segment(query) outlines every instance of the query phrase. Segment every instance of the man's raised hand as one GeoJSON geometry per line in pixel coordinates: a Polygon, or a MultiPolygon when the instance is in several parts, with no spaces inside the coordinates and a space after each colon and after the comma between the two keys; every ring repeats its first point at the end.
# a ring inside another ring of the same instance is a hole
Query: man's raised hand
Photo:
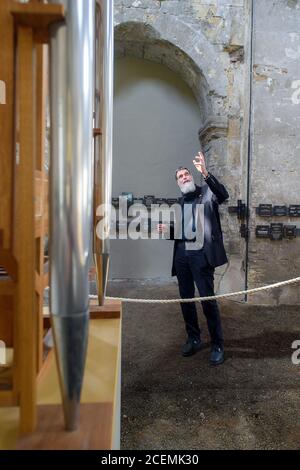
{"type": "Polygon", "coordinates": [[[203,153],[199,151],[198,154],[193,161],[193,163],[196,168],[205,178],[208,176],[208,172],[206,168],[205,158],[203,153]]]}
{"type": "Polygon", "coordinates": [[[166,234],[168,229],[168,226],[165,224],[157,224],[156,227],[157,232],[160,233],[166,234]]]}

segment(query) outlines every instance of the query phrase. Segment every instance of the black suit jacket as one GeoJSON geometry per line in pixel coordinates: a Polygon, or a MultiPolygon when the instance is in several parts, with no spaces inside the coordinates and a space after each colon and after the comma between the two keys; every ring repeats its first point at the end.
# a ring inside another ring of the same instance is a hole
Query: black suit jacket
{"type": "MultiPolygon", "coordinates": [[[[218,207],[222,203],[230,197],[225,187],[210,173],[209,176],[201,187],[196,185],[198,203],[204,204],[204,244],[203,249],[211,266],[214,267],[220,266],[228,262],[223,242],[223,238],[218,207]]],[[[172,271],[172,276],[176,275],[174,262],[176,249],[179,241],[174,233],[174,226],[170,225],[170,240],[175,240],[173,252],[172,271]]],[[[184,201],[183,197],[179,197],[178,202],[182,208],[183,207],[184,201]]]]}

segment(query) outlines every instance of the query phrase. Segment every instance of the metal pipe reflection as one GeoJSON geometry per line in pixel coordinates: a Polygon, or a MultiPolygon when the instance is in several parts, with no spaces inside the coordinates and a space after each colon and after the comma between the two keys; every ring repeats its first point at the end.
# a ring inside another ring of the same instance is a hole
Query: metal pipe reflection
{"type": "Polygon", "coordinates": [[[101,306],[104,302],[108,275],[109,265],[110,242],[109,239],[111,214],[110,208],[112,195],[112,150],[113,128],[113,69],[114,47],[114,35],[113,12],[114,4],[113,0],[96,0],[96,85],[95,108],[95,127],[101,129],[101,135],[95,138],[95,145],[94,149],[95,157],[95,167],[94,182],[95,186],[94,201],[94,225],[96,229],[97,220],[96,211],[98,206],[102,204],[106,204],[106,228],[105,226],[106,237],[102,240],[96,236],[96,230],[94,230],[94,257],[97,275],[98,299],[101,306]]]}
{"type": "Polygon", "coordinates": [[[91,238],[92,222],[92,196],[93,174],[92,149],[93,139],[94,58],[95,18],[95,0],[49,0],[50,3],[62,3],[65,9],[66,17],[65,22],[51,27],[50,53],[51,141],[50,196],[50,267],[51,271],[50,290],[50,306],[66,426],[67,430],[76,429],[78,423],[80,398],[85,364],[88,333],[89,307],[88,256],[91,238]]]}

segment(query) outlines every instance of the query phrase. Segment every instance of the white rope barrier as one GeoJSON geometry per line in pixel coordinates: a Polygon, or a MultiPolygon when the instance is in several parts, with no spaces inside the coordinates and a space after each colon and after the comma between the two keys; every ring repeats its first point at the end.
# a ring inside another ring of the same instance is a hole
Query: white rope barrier
{"type": "MultiPolygon", "coordinates": [[[[245,294],[249,294],[275,288],[286,285],[296,283],[300,281],[300,276],[295,278],[291,279],[272,284],[251,289],[212,296],[180,299],[147,299],[115,297],[110,297],[106,296],[105,298],[109,300],[119,300],[123,302],[134,303],[157,303],[161,304],[174,303],[181,303],[196,302],[210,300],[225,298],[245,294]]],[[[99,297],[96,295],[90,295],[90,299],[96,299],[99,297]]]]}

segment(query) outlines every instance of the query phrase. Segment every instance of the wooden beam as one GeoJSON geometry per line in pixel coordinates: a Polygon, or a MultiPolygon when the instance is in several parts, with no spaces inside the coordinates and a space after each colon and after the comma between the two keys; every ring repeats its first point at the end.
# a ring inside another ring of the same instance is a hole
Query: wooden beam
{"type": "Polygon", "coordinates": [[[20,433],[32,432],[36,425],[36,372],[37,328],[35,290],[35,280],[34,276],[35,268],[34,217],[34,191],[35,151],[35,127],[34,58],[34,45],[32,29],[25,27],[19,27],[17,31],[17,73],[16,77],[17,83],[17,122],[19,126],[16,134],[19,139],[19,161],[16,167],[16,201],[20,201],[15,207],[15,224],[16,228],[15,243],[16,257],[19,263],[19,277],[17,301],[17,314],[18,329],[17,338],[18,349],[16,363],[19,373],[18,384],[20,400],[20,433]]]}
{"type": "Polygon", "coordinates": [[[24,4],[16,3],[11,8],[11,13],[14,17],[15,21],[18,26],[29,27],[36,30],[47,30],[50,25],[57,22],[64,21],[65,17],[63,5],[57,4],[29,3],[24,4]]]}
{"type": "Polygon", "coordinates": [[[44,235],[48,233],[49,224],[48,213],[48,208],[44,206],[45,208],[45,212],[44,216],[39,216],[35,217],[35,221],[34,234],[35,238],[41,237],[43,231],[44,235]]]}
{"type": "Polygon", "coordinates": [[[43,275],[43,289],[44,289],[49,286],[49,273],[47,273],[43,275]]]}
{"type": "Polygon", "coordinates": [[[12,226],[11,220],[12,216],[12,192],[13,180],[12,182],[14,153],[13,146],[13,122],[14,100],[14,30],[13,18],[10,14],[11,0],[0,0],[0,78],[4,91],[4,95],[0,105],[1,140],[0,151],[0,230],[2,234],[1,247],[8,249],[11,247],[12,226]]]}
{"type": "Polygon", "coordinates": [[[97,319],[120,318],[122,309],[122,305],[120,301],[116,301],[106,300],[105,301],[104,305],[99,305],[97,300],[91,300],[89,305],[90,317],[92,319],[97,319]]]}
{"type": "Polygon", "coordinates": [[[1,280],[0,283],[0,296],[3,295],[13,295],[17,292],[16,291],[17,284],[12,281],[13,280],[1,280]]]}
{"type": "Polygon", "coordinates": [[[40,275],[36,272],[35,273],[35,292],[39,294],[40,294],[41,290],[41,279],[40,275]]]}
{"type": "Polygon", "coordinates": [[[53,348],[49,350],[40,370],[37,377],[37,382],[38,386],[39,384],[43,379],[45,375],[46,375],[49,368],[50,366],[51,368],[51,362],[56,359],[52,356],[54,356],[54,348],[53,348]]]}
{"type": "Polygon", "coordinates": [[[61,405],[39,405],[38,410],[38,426],[36,431],[31,435],[22,437],[18,440],[16,448],[18,450],[81,450],[106,450],[112,448],[113,406],[113,402],[102,402],[98,403],[82,403],[80,411],[80,428],[73,432],[65,432],[62,409],[61,405]],[[101,432],[99,429],[99,423],[101,423],[101,432]]]}
{"type": "Polygon", "coordinates": [[[18,264],[16,259],[13,255],[9,250],[1,249],[0,247],[0,266],[5,269],[9,276],[12,280],[17,281],[18,277],[18,264]]]}
{"type": "MultiPolygon", "coordinates": [[[[49,273],[43,274],[44,273],[38,274],[36,271],[35,273],[35,289],[36,293],[40,294],[43,296],[44,289],[49,286],[49,273]]],[[[1,286],[1,282],[0,284],[1,286]]]]}
{"type": "Polygon", "coordinates": [[[0,407],[6,407],[17,406],[18,403],[13,391],[7,391],[9,390],[2,391],[1,389],[0,394],[0,407]]]}
{"type": "MultiPolygon", "coordinates": [[[[2,341],[4,341],[6,348],[11,348],[14,346],[13,341],[13,330],[15,315],[15,299],[16,285],[9,281],[8,280],[8,285],[4,280],[4,286],[2,281],[0,281],[0,309],[1,313],[0,318],[0,337],[2,341]]],[[[1,366],[0,368],[0,379],[1,377],[1,366]]]]}

